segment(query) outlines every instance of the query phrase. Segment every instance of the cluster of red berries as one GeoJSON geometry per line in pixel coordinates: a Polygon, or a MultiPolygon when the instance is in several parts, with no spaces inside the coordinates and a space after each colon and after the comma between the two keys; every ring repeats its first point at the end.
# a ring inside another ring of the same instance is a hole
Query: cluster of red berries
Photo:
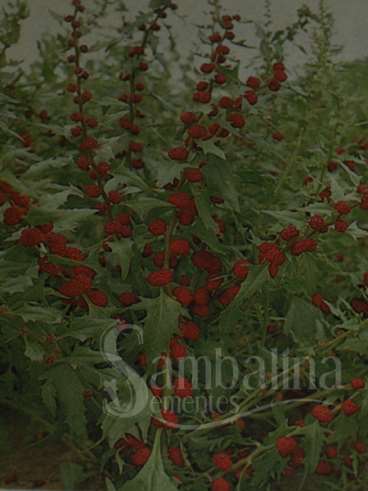
{"type": "MultiPolygon", "coordinates": [[[[145,58],[146,49],[150,38],[150,34],[160,30],[159,18],[164,19],[167,15],[166,10],[169,8],[176,10],[176,4],[168,2],[154,12],[155,16],[151,23],[140,25],[140,30],[143,31],[143,37],[140,44],[129,49],[129,70],[120,74],[120,80],[128,83],[128,91],[123,92],[118,99],[127,106],[127,114],[119,119],[119,126],[133,136],[138,136],[141,132],[141,128],[137,123],[137,119],[141,119],[145,117],[144,113],[139,109],[139,105],[143,102],[145,86],[142,76],[149,69],[149,65],[145,58]]],[[[126,155],[129,165],[135,169],[142,169],[144,166],[144,161],[142,155],[144,149],[144,145],[142,141],[131,140],[127,148],[121,155],[126,155]]]]}
{"type": "MultiPolygon", "coordinates": [[[[50,262],[47,255],[39,256],[39,269],[40,273],[45,273],[51,277],[57,277],[64,280],[63,284],[57,289],[63,296],[68,297],[64,301],[82,308],[89,308],[83,295],[85,295],[95,306],[104,307],[109,303],[106,295],[103,291],[92,287],[92,281],[97,272],[87,266],[81,265],[70,268],[62,266],[59,264],[50,262]]],[[[53,223],[26,228],[21,231],[19,242],[23,247],[39,247],[41,244],[48,249],[49,253],[61,257],[67,258],[73,261],[82,262],[85,260],[86,256],[79,248],[68,245],[68,239],[62,234],[53,231],[53,223]]]]}
{"type": "Polygon", "coordinates": [[[16,191],[12,185],[5,181],[1,180],[0,183],[0,206],[4,205],[7,202],[10,206],[4,210],[4,223],[9,226],[14,226],[22,222],[22,221],[28,213],[31,205],[31,201],[29,196],[20,193],[16,191]]]}

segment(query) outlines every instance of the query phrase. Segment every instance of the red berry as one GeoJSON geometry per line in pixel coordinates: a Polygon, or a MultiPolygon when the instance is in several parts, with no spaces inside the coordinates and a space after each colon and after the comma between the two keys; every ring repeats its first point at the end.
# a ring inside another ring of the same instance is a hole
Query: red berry
{"type": "Polygon", "coordinates": [[[246,123],[245,119],[242,114],[238,113],[230,113],[227,118],[227,119],[230,123],[232,127],[236,128],[240,128],[244,127],[245,123],[246,123]]]}
{"type": "Polygon", "coordinates": [[[331,410],[328,406],[322,404],[318,405],[317,405],[313,408],[311,413],[313,417],[319,421],[319,422],[328,424],[329,423],[333,420],[334,416],[331,410]]]}
{"type": "Polygon", "coordinates": [[[221,304],[225,306],[230,304],[234,299],[238,293],[240,289],[240,285],[235,285],[228,287],[222,294],[218,300],[221,304]]]}
{"type": "Polygon", "coordinates": [[[161,270],[153,272],[150,273],[147,278],[148,283],[152,286],[157,287],[161,287],[165,286],[171,282],[173,277],[173,273],[171,270],[167,269],[161,269],[161,270]]]}
{"type": "Polygon", "coordinates": [[[287,227],[283,229],[280,233],[281,238],[286,241],[288,241],[297,237],[298,237],[299,233],[298,229],[293,225],[288,225],[287,227]]]}
{"type": "Polygon", "coordinates": [[[197,121],[197,117],[195,113],[191,112],[182,112],[180,118],[183,123],[187,125],[189,125],[193,124],[197,121]]]}
{"type": "Polygon", "coordinates": [[[323,217],[317,214],[315,215],[314,215],[310,218],[309,223],[310,227],[314,230],[322,233],[327,231],[327,225],[323,217]]]}
{"type": "Polygon", "coordinates": [[[195,168],[188,167],[184,169],[183,174],[186,180],[193,183],[200,182],[203,180],[203,174],[200,168],[195,168]]]}
{"type": "Polygon", "coordinates": [[[315,471],[318,475],[329,475],[333,473],[334,469],[333,465],[326,461],[322,460],[318,463],[318,464],[315,471]]]}
{"type": "Polygon", "coordinates": [[[268,82],[268,87],[271,91],[275,92],[279,91],[281,87],[280,82],[276,79],[274,78],[268,82]]]}
{"type": "Polygon", "coordinates": [[[96,198],[100,196],[102,191],[98,184],[92,184],[90,185],[88,185],[84,186],[84,191],[87,196],[91,198],[96,198]]]}
{"type": "Polygon", "coordinates": [[[220,273],[222,268],[222,264],[220,259],[216,256],[210,252],[205,250],[200,251],[196,252],[192,255],[192,261],[194,265],[199,269],[207,271],[209,274],[214,275],[220,273]]]}
{"type": "Polygon", "coordinates": [[[184,147],[176,147],[169,150],[168,155],[170,158],[171,159],[177,161],[183,161],[187,160],[189,154],[188,150],[184,147]]]}
{"type": "Polygon", "coordinates": [[[247,100],[250,105],[255,105],[258,101],[258,97],[256,93],[252,90],[246,90],[244,94],[244,98],[247,100]]]}
{"type": "Polygon", "coordinates": [[[205,127],[201,125],[194,125],[190,127],[187,131],[190,137],[191,137],[194,139],[203,139],[207,137],[208,133],[206,127],[205,127]]]}
{"type": "Polygon", "coordinates": [[[182,452],[180,448],[178,447],[172,447],[168,448],[168,457],[175,466],[182,467],[184,466],[184,460],[182,452]]]}
{"type": "Polygon", "coordinates": [[[170,253],[176,255],[182,255],[186,256],[189,255],[190,251],[190,243],[185,239],[175,239],[171,241],[170,246],[170,253]]]}
{"type": "Polygon", "coordinates": [[[290,455],[294,452],[297,447],[297,442],[294,437],[290,437],[284,436],[286,437],[279,437],[276,442],[276,447],[279,453],[282,457],[285,457],[290,455]]]}
{"type": "Polygon", "coordinates": [[[341,408],[342,412],[347,416],[350,416],[355,414],[360,411],[360,406],[352,400],[351,399],[347,399],[349,400],[346,400],[342,403],[341,408]]]}
{"type": "Polygon", "coordinates": [[[4,211],[4,223],[9,226],[16,225],[21,222],[24,217],[26,214],[26,209],[16,206],[11,206],[4,211]]]}
{"type": "Polygon", "coordinates": [[[157,419],[153,418],[153,425],[159,428],[176,428],[177,426],[178,420],[177,416],[173,411],[169,410],[162,410],[161,413],[161,418],[165,420],[166,422],[167,423],[162,422],[157,419]]]}
{"type": "Polygon", "coordinates": [[[123,197],[121,193],[118,191],[110,191],[108,194],[109,201],[114,204],[118,204],[122,201],[123,197]]]}
{"type": "Polygon", "coordinates": [[[133,292],[124,292],[119,295],[119,300],[123,306],[124,305],[126,307],[130,306],[139,302],[139,298],[137,294],[133,292]]]}
{"type": "Polygon", "coordinates": [[[181,336],[186,339],[193,341],[197,341],[198,340],[200,335],[200,331],[199,326],[195,323],[191,321],[187,320],[182,320],[179,327],[181,336]]]}
{"type": "Polygon", "coordinates": [[[21,234],[19,241],[21,245],[28,247],[32,247],[40,245],[45,239],[45,236],[43,232],[37,228],[27,228],[29,229],[24,229],[21,234]]]}
{"type": "Polygon", "coordinates": [[[176,287],[173,292],[174,295],[178,302],[180,303],[184,306],[186,306],[190,305],[193,301],[193,296],[192,292],[188,288],[184,286],[179,286],[181,287],[176,287]]]}
{"type": "Polygon", "coordinates": [[[216,467],[221,470],[226,471],[230,469],[232,465],[232,461],[230,456],[227,453],[221,452],[214,454],[212,458],[212,461],[215,466],[216,467]]]}
{"type": "Polygon", "coordinates": [[[330,308],[326,302],[325,301],[322,295],[318,293],[316,293],[312,295],[312,304],[314,305],[322,311],[322,312],[327,314],[331,312],[330,308]]]}
{"type": "Polygon", "coordinates": [[[192,386],[191,382],[187,379],[182,377],[180,377],[174,382],[173,387],[175,395],[181,398],[191,397],[192,395],[192,386]]]}
{"type": "Polygon", "coordinates": [[[167,225],[165,221],[161,219],[155,219],[149,224],[148,228],[152,235],[157,236],[163,235],[165,234],[167,229],[167,225]]]}
{"type": "Polygon", "coordinates": [[[224,109],[229,109],[233,108],[233,101],[230,97],[226,96],[222,96],[224,97],[221,97],[218,103],[218,106],[224,109]]]}
{"type": "Polygon", "coordinates": [[[353,446],[357,453],[362,454],[366,453],[367,452],[367,448],[364,442],[360,441],[356,441],[353,446]]]}
{"type": "Polygon", "coordinates": [[[177,336],[170,341],[169,350],[170,348],[170,358],[176,360],[185,358],[187,355],[187,347],[183,344],[180,342],[180,338],[181,337],[177,336]]]}
{"type": "Polygon", "coordinates": [[[199,81],[196,86],[197,90],[201,92],[202,91],[206,91],[208,88],[209,87],[209,83],[206,81],[199,81]]]}
{"type": "Polygon", "coordinates": [[[247,260],[245,259],[240,259],[234,263],[232,270],[234,275],[239,279],[244,280],[248,276],[249,270],[249,264],[247,260]]]}
{"type": "Polygon", "coordinates": [[[188,193],[184,192],[178,192],[173,194],[168,198],[168,202],[180,209],[186,209],[189,211],[197,212],[196,211],[195,203],[193,199],[188,193]]]}
{"type": "Polygon", "coordinates": [[[131,463],[135,466],[141,466],[145,464],[148,460],[150,457],[151,453],[151,449],[150,448],[143,446],[145,447],[139,448],[131,455],[131,463]]]}
{"type": "Polygon", "coordinates": [[[200,68],[201,72],[207,74],[211,73],[215,68],[215,64],[211,63],[205,63],[200,66],[200,68]]]}
{"type": "Polygon", "coordinates": [[[260,88],[261,84],[261,80],[258,78],[254,76],[251,76],[247,79],[246,84],[247,86],[254,90],[256,90],[260,88]]]}
{"type": "Polygon", "coordinates": [[[343,201],[338,201],[340,202],[337,202],[333,205],[335,210],[341,215],[347,214],[350,213],[351,209],[351,207],[347,202],[343,201]]]}
{"type": "Polygon", "coordinates": [[[214,491],[230,491],[231,487],[231,486],[229,482],[223,478],[217,478],[212,481],[211,490],[214,491]]]}
{"type": "Polygon", "coordinates": [[[143,143],[134,141],[130,141],[129,146],[129,150],[134,153],[139,153],[143,151],[144,145],[143,143]]]}
{"type": "Polygon", "coordinates": [[[209,39],[211,43],[218,43],[222,41],[222,37],[220,33],[217,32],[210,35],[208,39],[209,39]]]}
{"type": "Polygon", "coordinates": [[[84,275],[82,275],[72,279],[65,283],[59,288],[59,292],[63,295],[72,298],[77,297],[85,293],[91,289],[92,283],[90,278],[84,275]]]}
{"type": "Polygon", "coordinates": [[[81,142],[80,146],[80,150],[84,151],[85,150],[96,150],[99,146],[99,145],[96,139],[92,137],[87,137],[81,142]]]}
{"type": "Polygon", "coordinates": [[[288,77],[286,73],[282,70],[275,70],[274,73],[274,79],[278,81],[278,82],[282,82],[286,81],[288,77]]]}
{"type": "Polygon", "coordinates": [[[339,219],[335,221],[335,230],[340,233],[345,233],[346,231],[349,227],[349,222],[348,224],[345,220],[339,219]]]}
{"type": "Polygon", "coordinates": [[[105,293],[100,290],[96,289],[92,289],[87,292],[87,296],[91,302],[95,305],[99,307],[105,307],[108,303],[108,299],[105,293]]]}
{"type": "Polygon", "coordinates": [[[337,457],[338,453],[338,450],[336,446],[330,445],[326,447],[325,451],[325,455],[329,458],[333,459],[337,457]]]}
{"type": "Polygon", "coordinates": [[[296,256],[298,256],[303,253],[306,252],[313,252],[316,250],[317,246],[317,242],[313,239],[303,239],[294,243],[291,248],[291,253],[296,256]]]}
{"type": "Polygon", "coordinates": [[[225,84],[226,80],[227,80],[226,75],[222,73],[219,73],[215,75],[215,82],[220,85],[221,85],[225,84]]]}
{"type": "Polygon", "coordinates": [[[365,380],[361,378],[355,378],[351,380],[351,385],[354,390],[359,390],[365,388],[365,380]]]}

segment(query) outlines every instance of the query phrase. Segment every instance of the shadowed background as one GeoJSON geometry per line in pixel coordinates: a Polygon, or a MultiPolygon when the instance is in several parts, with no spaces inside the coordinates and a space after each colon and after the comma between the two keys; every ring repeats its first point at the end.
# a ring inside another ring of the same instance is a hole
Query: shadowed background
{"type": "MultiPolygon", "coordinates": [[[[344,0],[327,0],[326,4],[332,12],[335,19],[335,41],[343,47],[340,57],[344,60],[350,60],[358,58],[364,58],[367,54],[368,49],[367,34],[368,4],[367,0],[352,0],[348,2],[344,0]]],[[[11,50],[11,55],[15,58],[24,60],[25,64],[32,62],[37,55],[37,41],[46,30],[58,30],[57,23],[48,12],[48,8],[62,15],[70,11],[70,0],[28,0],[31,13],[30,17],[23,24],[22,36],[18,47],[11,50]]],[[[181,52],[189,52],[196,34],[193,24],[203,22],[206,18],[203,13],[207,6],[207,0],[177,0],[180,13],[184,15],[186,19],[169,19],[177,36],[177,43],[181,52]]],[[[272,6],[275,29],[281,29],[296,19],[296,9],[304,4],[313,9],[318,7],[319,0],[272,0],[272,6]]],[[[230,13],[240,13],[244,19],[248,18],[261,22],[264,11],[264,4],[262,0],[223,0],[223,4],[230,13]]],[[[146,8],[148,0],[125,0],[126,8],[131,12],[146,8]]],[[[288,61],[289,67],[297,69],[300,58],[300,52],[294,49],[288,52],[289,57],[288,61]]],[[[256,41],[254,30],[250,29],[247,33],[247,42],[253,45],[256,41]]],[[[244,56],[244,52],[233,50],[237,56],[244,56]]],[[[85,0],[85,6],[93,4],[93,0],[85,0]]],[[[116,17],[107,19],[112,24],[116,23],[116,17]]],[[[0,4],[5,4],[5,0],[0,0],[0,4]]],[[[253,54],[248,52],[247,57],[253,54]]]]}

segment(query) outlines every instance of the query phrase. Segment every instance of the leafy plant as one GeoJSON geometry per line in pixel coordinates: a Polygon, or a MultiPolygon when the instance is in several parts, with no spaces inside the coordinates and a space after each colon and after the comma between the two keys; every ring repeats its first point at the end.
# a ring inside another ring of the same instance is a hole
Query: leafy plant
{"type": "Polygon", "coordinates": [[[8,60],[6,50],[19,39],[21,21],[29,12],[20,0],[4,10],[0,28],[2,82],[0,95],[3,117],[0,127],[0,227],[1,405],[26,413],[46,436],[63,440],[76,457],[60,469],[67,490],[96,475],[109,491],[150,490],[216,491],[270,489],[296,475],[301,487],[314,474],[321,489],[366,489],[367,396],[366,387],[368,265],[365,256],[368,223],[367,112],[364,89],[351,92],[346,67],[336,61],[332,40],[333,19],[322,1],[316,13],[305,6],[298,11],[296,21],[282,31],[272,32],[270,2],[266,2],[265,23],[257,26],[259,52],[246,78],[240,77],[243,60],[233,57],[234,48],[248,49],[247,40],[238,39],[238,30],[252,28],[253,20],[224,12],[218,0],[208,1],[208,24],[199,28],[199,50],[189,61],[182,58],[171,25],[172,16],[180,15],[180,7],[170,0],[152,1],[134,17],[122,2],[73,2],[64,19],[55,14],[61,32],[46,35],[39,43],[39,57],[29,70],[8,60]],[[301,50],[306,62],[302,76],[290,80],[285,48],[289,42],[299,45],[299,33],[310,36],[311,51],[301,50]],[[105,19],[113,13],[118,22],[106,35],[105,19]]]}

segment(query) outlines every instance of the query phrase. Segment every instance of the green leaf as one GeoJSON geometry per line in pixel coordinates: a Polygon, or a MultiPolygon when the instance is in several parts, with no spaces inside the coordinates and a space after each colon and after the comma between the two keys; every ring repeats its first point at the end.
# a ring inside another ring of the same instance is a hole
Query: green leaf
{"type": "Polygon", "coordinates": [[[24,338],[26,347],[25,354],[27,357],[34,361],[42,361],[42,360],[44,356],[45,352],[42,346],[38,343],[37,342],[30,339],[26,336],[24,338]]]}
{"type": "Polygon", "coordinates": [[[143,220],[149,212],[154,209],[165,208],[170,208],[173,206],[166,201],[155,198],[149,197],[140,197],[135,200],[130,201],[126,203],[126,206],[130,208],[135,212],[139,214],[143,220]]]}
{"type": "Polygon", "coordinates": [[[110,479],[106,477],[105,479],[105,483],[107,491],[116,491],[116,488],[110,479]]]}
{"type": "Polygon", "coordinates": [[[131,432],[135,425],[139,424],[144,426],[149,425],[152,415],[149,404],[147,404],[145,410],[134,416],[127,418],[123,418],[109,414],[107,414],[103,421],[102,425],[102,429],[104,437],[108,440],[110,447],[113,447],[116,441],[123,437],[127,432],[131,432]]]}
{"type": "Polygon", "coordinates": [[[152,9],[158,9],[164,6],[168,3],[167,0],[151,0],[149,4],[149,7],[152,9]]]}
{"type": "Polygon", "coordinates": [[[160,353],[167,350],[170,339],[176,330],[178,325],[178,318],[182,310],[180,304],[172,299],[161,290],[160,294],[157,298],[147,301],[147,314],[144,327],[144,350],[150,359],[151,359],[161,354],[160,353]]]}
{"type": "Polygon", "coordinates": [[[306,473],[313,473],[319,461],[322,448],[324,441],[324,435],[323,430],[318,422],[314,422],[314,423],[307,427],[306,431],[304,444],[306,453],[305,466],[306,473]]]}
{"type": "Polygon", "coordinates": [[[83,395],[83,386],[75,370],[74,370],[68,365],[59,363],[50,369],[49,374],[49,378],[56,389],[57,397],[59,403],[63,409],[66,423],[67,423],[73,437],[78,441],[83,441],[87,439],[87,423],[83,395]]]}
{"type": "Polygon", "coordinates": [[[119,240],[121,241],[109,242],[109,245],[112,251],[112,254],[115,260],[116,265],[120,266],[121,270],[121,279],[124,281],[128,275],[130,267],[131,260],[134,252],[133,247],[132,241],[128,240],[119,240]]]}
{"type": "Polygon", "coordinates": [[[56,394],[57,396],[56,390],[54,386],[50,380],[48,380],[42,385],[41,390],[41,396],[44,403],[47,408],[53,417],[55,417],[57,408],[56,403],[56,394]]]}
{"type": "Polygon", "coordinates": [[[80,341],[84,341],[89,338],[93,337],[97,339],[99,334],[102,334],[104,330],[114,327],[116,324],[116,320],[103,318],[104,319],[89,317],[76,317],[71,321],[70,326],[65,332],[64,337],[73,337],[80,340],[80,341]]]}
{"type": "Polygon", "coordinates": [[[250,298],[262,288],[264,284],[269,278],[268,269],[264,266],[258,266],[251,270],[247,278],[243,283],[235,299],[222,312],[219,319],[219,328],[229,328],[229,326],[233,326],[243,315],[241,308],[244,302],[250,298]]]}
{"type": "Polygon", "coordinates": [[[258,457],[260,458],[255,459],[253,466],[254,468],[254,473],[252,479],[252,483],[256,489],[266,489],[265,485],[269,482],[270,476],[275,474],[275,472],[280,471],[285,465],[284,459],[282,459],[275,449],[273,449],[258,457]]]}
{"type": "Polygon", "coordinates": [[[191,187],[193,192],[198,213],[205,228],[211,230],[217,230],[217,225],[213,219],[211,213],[211,205],[210,194],[208,190],[202,188],[199,192],[195,187],[191,187]]]}
{"type": "Polygon", "coordinates": [[[125,484],[120,491],[177,491],[177,487],[170,479],[165,472],[161,456],[160,441],[161,432],[157,432],[153,449],[149,460],[135,478],[125,484]]]}
{"type": "Polygon", "coordinates": [[[205,154],[211,154],[215,155],[223,160],[226,160],[226,156],[222,149],[218,146],[212,141],[211,140],[207,140],[207,141],[198,142],[198,144],[202,149],[205,154]]]}
{"type": "Polygon", "coordinates": [[[286,333],[291,335],[295,341],[301,344],[305,344],[314,340],[315,338],[317,327],[317,321],[321,321],[322,317],[321,312],[314,307],[313,305],[298,297],[294,297],[291,302],[285,321],[284,329],[286,333]]]}
{"type": "Polygon", "coordinates": [[[62,313],[56,309],[49,307],[43,307],[36,305],[26,304],[19,309],[15,311],[16,314],[22,317],[24,321],[28,322],[29,321],[42,321],[46,322],[55,323],[60,322],[62,313]]]}
{"type": "Polygon", "coordinates": [[[232,170],[231,165],[228,161],[219,160],[215,158],[211,158],[208,165],[204,166],[203,170],[208,187],[213,194],[217,192],[224,197],[225,201],[223,206],[232,209],[236,212],[240,212],[239,197],[239,193],[236,187],[233,168],[232,170]]]}
{"type": "Polygon", "coordinates": [[[64,491],[74,491],[78,485],[86,479],[86,474],[84,470],[82,465],[73,463],[63,463],[60,467],[60,471],[62,480],[64,485],[64,491]]]}
{"type": "Polygon", "coordinates": [[[58,232],[69,232],[82,222],[90,218],[98,212],[92,209],[66,209],[50,210],[46,208],[42,208],[32,207],[27,216],[27,222],[32,225],[40,225],[51,221],[57,224],[58,232]]]}
{"type": "Polygon", "coordinates": [[[33,281],[29,276],[23,275],[24,276],[19,276],[15,278],[8,278],[3,282],[1,283],[0,287],[0,291],[6,294],[22,293],[33,286],[33,281]]]}

